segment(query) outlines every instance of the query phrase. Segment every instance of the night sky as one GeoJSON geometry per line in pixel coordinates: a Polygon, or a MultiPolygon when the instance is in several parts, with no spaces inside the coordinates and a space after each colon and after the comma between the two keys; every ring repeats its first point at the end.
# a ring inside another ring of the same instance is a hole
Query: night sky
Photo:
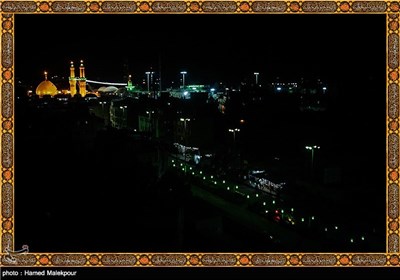
{"type": "Polygon", "coordinates": [[[222,82],[237,86],[241,80],[254,79],[253,72],[260,72],[260,82],[271,81],[277,76],[291,80],[301,77],[321,78],[333,83],[357,83],[369,78],[384,78],[385,60],[385,15],[194,15],[15,15],[16,76],[25,80],[42,81],[43,70],[48,70],[50,75],[69,76],[69,60],[79,61],[84,58],[87,78],[105,81],[123,81],[127,69],[137,83],[145,77],[144,71],[149,71],[151,66],[157,72],[161,61],[163,88],[171,86],[171,81],[179,82],[181,70],[188,70],[187,83],[207,83],[222,82]]]}
{"type": "Polygon", "coordinates": [[[15,20],[15,75],[35,88],[43,79],[43,70],[49,71],[50,75],[69,76],[69,63],[72,59],[77,67],[80,58],[85,60],[86,77],[93,80],[123,82],[128,73],[133,75],[134,84],[142,82],[151,66],[157,74],[161,59],[162,81],[163,89],[170,87],[172,81],[180,85],[181,70],[187,70],[186,84],[213,84],[217,82],[225,82],[236,87],[242,81],[254,82],[254,72],[258,70],[261,85],[279,78],[297,82],[301,76],[310,79],[321,78],[328,86],[328,92],[336,102],[331,105],[341,139],[339,144],[350,150],[357,149],[359,154],[369,153],[372,158],[379,158],[364,167],[370,172],[382,168],[382,176],[377,178],[384,180],[385,155],[386,41],[386,15],[99,15],[16,15],[15,20]]]}

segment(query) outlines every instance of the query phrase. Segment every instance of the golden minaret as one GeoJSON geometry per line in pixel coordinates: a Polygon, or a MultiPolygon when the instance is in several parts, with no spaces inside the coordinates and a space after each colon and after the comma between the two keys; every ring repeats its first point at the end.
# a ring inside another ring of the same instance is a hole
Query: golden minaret
{"type": "Polygon", "coordinates": [[[80,63],[80,70],[79,87],[79,92],[82,97],[84,97],[86,94],[86,83],[85,72],[85,68],[83,64],[83,60],[81,60],[80,63]]]}
{"type": "Polygon", "coordinates": [[[70,75],[69,79],[70,89],[71,96],[73,96],[77,93],[76,86],[75,70],[74,66],[73,61],[71,61],[70,70],[70,75]]]}

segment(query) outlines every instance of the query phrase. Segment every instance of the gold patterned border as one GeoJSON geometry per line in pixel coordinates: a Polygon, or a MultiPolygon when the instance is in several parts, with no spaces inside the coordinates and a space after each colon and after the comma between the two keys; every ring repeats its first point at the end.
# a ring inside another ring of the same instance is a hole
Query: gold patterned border
{"type": "Polygon", "coordinates": [[[203,267],[279,267],[283,266],[324,267],[338,266],[361,267],[399,266],[399,254],[373,253],[343,253],[339,254],[333,253],[270,253],[266,254],[262,253],[174,253],[147,253],[143,254],[131,253],[34,253],[15,255],[13,259],[9,258],[3,254],[1,258],[2,265],[13,267],[22,267],[32,266],[49,267],[53,266],[62,267],[80,267],[84,266],[97,267],[177,267],[191,266],[194,267],[198,266],[203,267]]]}
{"type": "Polygon", "coordinates": [[[82,267],[134,267],[157,266],[177,267],[181,266],[256,267],[308,266],[317,267],[348,266],[352,267],[365,266],[384,267],[399,266],[400,261],[399,208],[400,204],[399,183],[399,89],[399,59],[400,55],[399,28],[399,16],[400,6],[399,1],[228,1],[66,1],[49,1],[1,0],[0,4],[1,22],[0,33],[1,73],[0,99],[1,109],[1,172],[2,178],[0,192],[1,206],[0,217],[1,221],[0,256],[1,266],[31,266],[44,267],[49,266],[82,267]],[[386,131],[387,141],[386,151],[387,229],[386,252],[378,253],[205,253],[65,253],[40,253],[10,254],[14,249],[14,46],[14,14],[109,14],[160,13],[175,14],[179,13],[194,14],[198,13],[209,14],[221,13],[278,14],[290,14],[294,13],[305,14],[386,14],[387,21],[387,85],[386,112],[387,127],[386,131]]]}
{"type": "Polygon", "coordinates": [[[375,13],[394,13],[399,12],[400,6],[399,1],[291,1],[231,1],[227,0],[213,1],[182,1],[178,0],[170,1],[88,1],[40,1],[10,0],[1,1],[1,11],[4,13],[9,13],[13,14],[18,13],[269,13],[375,13]]]}

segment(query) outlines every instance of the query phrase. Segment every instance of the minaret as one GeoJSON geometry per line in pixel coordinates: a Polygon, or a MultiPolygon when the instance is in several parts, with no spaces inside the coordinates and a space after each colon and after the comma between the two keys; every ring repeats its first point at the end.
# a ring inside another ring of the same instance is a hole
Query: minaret
{"type": "Polygon", "coordinates": [[[83,60],[81,60],[80,63],[80,70],[79,87],[79,92],[82,97],[84,97],[86,94],[86,86],[85,69],[83,64],[83,60]]]}
{"type": "Polygon", "coordinates": [[[48,75],[47,71],[44,71],[45,80],[47,81],[47,75],[48,75]]]}
{"type": "Polygon", "coordinates": [[[75,70],[74,66],[73,61],[71,61],[70,70],[69,85],[70,83],[70,92],[71,96],[73,96],[77,93],[76,88],[76,83],[75,70]]]}
{"type": "Polygon", "coordinates": [[[129,75],[129,78],[126,88],[128,92],[133,92],[134,88],[135,88],[132,83],[131,77],[133,76],[129,75]]]}
{"type": "Polygon", "coordinates": [[[128,87],[131,87],[132,85],[132,79],[131,81],[132,76],[130,75],[129,74],[128,81],[128,87]]]}

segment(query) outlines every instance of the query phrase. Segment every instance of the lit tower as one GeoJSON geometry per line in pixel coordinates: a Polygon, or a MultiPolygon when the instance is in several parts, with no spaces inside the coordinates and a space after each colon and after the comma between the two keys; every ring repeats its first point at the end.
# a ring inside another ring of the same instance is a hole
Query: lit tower
{"type": "Polygon", "coordinates": [[[73,61],[71,61],[70,72],[69,82],[70,86],[70,90],[71,96],[73,96],[77,93],[76,88],[76,83],[75,70],[74,66],[73,61]]]}
{"type": "Polygon", "coordinates": [[[129,75],[129,78],[126,88],[129,93],[133,92],[135,88],[135,86],[133,86],[131,78],[133,76],[129,75]]]}
{"type": "Polygon", "coordinates": [[[86,83],[85,72],[85,68],[83,64],[83,60],[81,60],[80,63],[80,69],[79,86],[79,92],[82,97],[84,97],[86,94],[86,83]]]}

